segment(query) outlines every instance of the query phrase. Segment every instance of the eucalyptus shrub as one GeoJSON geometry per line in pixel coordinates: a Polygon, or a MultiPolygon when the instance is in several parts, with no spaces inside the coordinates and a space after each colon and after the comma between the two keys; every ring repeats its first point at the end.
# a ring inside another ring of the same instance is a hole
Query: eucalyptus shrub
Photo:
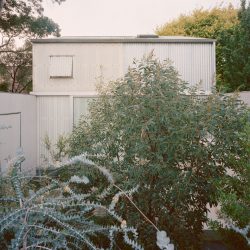
{"type": "Polygon", "coordinates": [[[127,226],[127,222],[117,213],[116,206],[122,196],[131,196],[136,190],[136,188],[127,191],[113,190],[115,195],[110,197],[111,192],[115,185],[113,177],[106,168],[97,166],[83,155],[72,158],[59,167],[64,167],[77,165],[86,168],[95,168],[104,178],[108,184],[107,188],[101,189],[92,187],[88,177],[80,175],[80,176],[73,172],[67,181],[62,181],[58,179],[47,176],[23,176],[19,170],[20,163],[24,160],[23,155],[20,155],[12,161],[11,166],[10,175],[6,176],[1,176],[0,181],[1,187],[6,187],[0,196],[0,248],[13,250],[42,249],[115,249],[118,244],[122,245],[126,249],[144,249],[136,242],[137,236],[137,232],[135,228],[127,226]],[[123,243],[117,242],[117,238],[123,243]],[[101,216],[101,220],[97,219],[101,216]]]}
{"type": "Polygon", "coordinates": [[[250,123],[248,123],[245,128],[245,132],[241,134],[245,138],[242,145],[246,150],[248,154],[248,158],[244,157],[238,159],[234,159],[238,162],[241,161],[241,163],[244,167],[241,172],[238,172],[237,175],[229,175],[222,178],[219,181],[218,195],[221,207],[219,214],[219,220],[214,220],[210,223],[217,229],[218,229],[225,242],[228,246],[228,250],[239,249],[249,249],[250,245],[250,123]]]}
{"type": "MultiPolygon", "coordinates": [[[[203,224],[207,222],[207,204],[217,205],[219,200],[217,190],[221,178],[226,176],[231,171],[236,175],[244,170],[244,165],[237,159],[244,159],[248,156],[242,144],[244,140],[244,126],[248,118],[246,109],[237,99],[214,93],[206,97],[198,97],[196,89],[190,87],[180,79],[178,73],[168,61],[160,62],[152,56],[148,57],[134,63],[123,78],[113,82],[100,90],[100,97],[91,103],[89,116],[83,118],[75,128],[71,137],[71,155],[76,155],[85,151],[98,163],[109,167],[122,187],[128,189],[139,184],[138,192],[133,196],[133,200],[151,221],[167,232],[174,241],[178,249],[199,249],[201,245],[201,239],[203,224]]],[[[155,236],[153,227],[142,220],[131,205],[125,204],[120,208],[123,209],[124,218],[138,228],[140,235],[139,239],[147,249],[155,249],[155,236]]]]}

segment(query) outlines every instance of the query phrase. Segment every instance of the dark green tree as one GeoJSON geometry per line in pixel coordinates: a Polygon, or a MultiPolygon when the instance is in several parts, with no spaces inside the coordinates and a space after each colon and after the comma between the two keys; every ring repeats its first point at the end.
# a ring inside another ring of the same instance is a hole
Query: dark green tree
{"type": "MultiPolygon", "coordinates": [[[[90,114],[87,119],[83,119],[74,130],[71,140],[72,155],[86,151],[99,163],[110,168],[124,189],[139,184],[138,194],[133,197],[134,201],[147,217],[170,235],[178,249],[200,249],[203,224],[207,222],[207,204],[216,205],[218,201],[217,190],[218,181],[227,174],[228,169],[240,174],[245,166],[235,160],[247,158],[247,154],[242,144],[244,128],[247,118],[247,111],[237,100],[217,94],[213,94],[205,98],[198,98],[195,94],[195,90],[190,88],[178,78],[178,74],[168,62],[162,63],[150,57],[135,64],[123,78],[114,82],[100,93],[100,98],[94,101],[90,106],[90,114]]],[[[126,220],[136,224],[139,229],[141,240],[148,249],[156,249],[153,228],[147,225],[129,205],[123,205],[124,216],[127,216],[126,220]]]]}
{"type": "Polygon", "coordinates": [[[222,64],[223,70],[221,73],[221,80],[222,81],[218,82],[219,86],[226,87],[226,91],[241,90],[250,90],[250,5],[248,1],[248,5],[245,0],[241,0],[241,7],[238,14],[239,24],[221,33],[218,37],[218,41],[221,45],[221,50],[223,55],[223,59],[222,64]]]}

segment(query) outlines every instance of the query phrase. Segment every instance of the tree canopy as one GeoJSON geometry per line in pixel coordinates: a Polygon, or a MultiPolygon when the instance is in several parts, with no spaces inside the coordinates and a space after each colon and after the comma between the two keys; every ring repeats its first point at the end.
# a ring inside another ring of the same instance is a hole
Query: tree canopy
{"type": "MultiPolygon", "coordinates": [[[[27,3],[31,6],[36,7],[41,10],[42,9],[41,6],[41,1],[43,0],[29,0],[25,1],[21,0],[14,0],[16,1],[10,0],[0,0],[0,17],[2,13],[1,13],[4,7],[7,6],[16,6],[23,7],[21,6],[25,3],[27,3]]],[[[55,2],[61,4],[59,3],[66,1],[64,0],[52,0],[52,2],[55,2]]],[[[19,10],[22,11],[22,8],[19,10]]]]}
{"type": "Polygon", "coordinates": [[[238,11],[232,5],[228,5],[228,7],[219,8],[221,7],[215,7],[210,10],[206,10],[202,8],[194,10],[191,14],[185,15],[181,15],[176,19],[156,28],[156,33],[160,35],[178,35],[191,36],[211,38],[216,38],[217,36],[222,30],[227,29],[232,27],[239,22],[237,14],[238,11]]]}
{"type": "Polygon", "coordinates": [[[218,84],[221,86],[225,86],[229,91],[238,90],[250,90],[250,26],[250,2],[246,3],[246,1],[242,0],[241,3],[241,7],[238,14],[239,23],[229,29],[222,31],[220,35],[217,39],[221,55],[221,67],[222,69],[219,73],[218,78],[218,84]]]}
{"type": "Polygon", "coordinates": [[[0,48],[3,49],[11,43],[13,43],[15,37],[26,39],[51,35],[59,35],[60,30],[58,25],[49,18],[44,16],[43,15],[43,9],[40,0],[32,0],[28,1],[20,0],[16,1],[12,0],[6,0],[1,13],[0,21],[1,43],[0,48]]]}
{"type": "MultiPolygon", "coordinates": [[[[32,71],[31,66],[32,62],[31,51],[31,45],[29,41],[31,38],[44,37],[51,35],[56,36],[60,36],[60,29],[58,24],[57,24],[51,19],[43,15],[42,1],[38,0],[31,0],[27,1],[23,0],[6,0],[4,5],[2,1],[2,8],[0,18],[0,75],[1,73],[0,82],[0,90],[14,92],[26,92],[31,90],[32,84],[32,71]]],[[[65,0],[54,0],[53,2],[61,3],[65,0]]]]}
{"type": "Polygon", "coordinates": [[[160,35],[179,35],[211,38],[216,39],[216,59],[217,81],[217,87],[230,92],[238,89],[243,90],[249,90],[250,86],[249,79],[250,79],[249,54],[249,44],[250,30],[249,25],[250,21],[249,6],[245,0],[241,0],[241,8],[237,9],[230,5],[226,7],[215,7],[209,10],[206,10],[202,8],[194,10],[191,14],[186,15],[182,15],[178,18],[163,25],[156,28],[156,33],[160,35]]]}

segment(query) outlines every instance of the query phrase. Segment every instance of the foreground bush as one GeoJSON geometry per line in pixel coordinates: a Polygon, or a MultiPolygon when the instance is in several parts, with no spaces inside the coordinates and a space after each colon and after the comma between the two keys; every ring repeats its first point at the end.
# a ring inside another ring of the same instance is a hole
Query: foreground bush
{"type": "Polygon", "coordinates": [[[115,190],[115,195],[111,196],[114,185],[114,179],[107,169],[97,166],[83,155],[74,158],[65,163],[61,168],[78,164],[78,168],[95,168],[103,178],[104,183],[109,183],[105,189],[91,188],[90,180],[85,176],[74,175],[74,170],[71,176],[67,181],[62,181],[58,179],[47,176],[36,176],[30,177],[21,175],[19,167],[24,158],[21,154],[13,162],[11,166],[10,175],[0,178],[1,193],[0,198],[0,249],[52,249],[104,249],[102,248],[112,249],[116,247],[117,237],[120,245],[124,249],[144,249],[136,242],[137,236],[137,231],[132,227],[128,227],[126,222],[116,211],[116,206],[119,200],[123,196],[131,196],[136,189],[124,192],[115,190]]]}
{"type": "MultiPolygon", "coordinates": [[[[245,165],[248,155],[243,145],[244,137],[244,127],[248,118],[246,108],[236,99],[215,93],[207,97],[196,97],[196,90],[190,88],[182,82],[174,68],[167,62],[161,63],[151,56],[136,63],[123,78],[112,83],[108,87],[101,90],[100,97],[91,104],[89,117],[82,119],[78,126],[74,129],[71,139],[71,155],[75,155],[85,151],[92,155],[92,159],[109,167],[124,190],[139,184],[138,193],[133,196],[133,200],[145,213],[147,217],[158,225],[168,233],[179,249],[200,249],[203,224],[207,222],[207,204],[215,205],[219,202],[218,185],[227,185],[218,181],[230,172],[236,176],[244,171],[245,165]]],[[[155,236],[153,227],[143,221],[129,204],[125,204],[121,207],[125,219],[136,226],[139,230],[141,241],[147,249],[155,249],[155,236]]]]}

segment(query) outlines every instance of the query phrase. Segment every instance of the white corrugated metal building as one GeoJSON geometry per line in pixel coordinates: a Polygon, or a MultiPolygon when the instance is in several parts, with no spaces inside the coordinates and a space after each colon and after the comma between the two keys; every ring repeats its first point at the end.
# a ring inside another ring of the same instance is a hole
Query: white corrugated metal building
{"type": "Polygon", "coordinates": [[[42,141],[46,133],[54,143],[59,135],[69,133],[81,115],[87,113],[87,103],[89,99],[97,96],[96,88],[96,84],[100,82],[100,78],[105,82],[122,77],[132,63],[134,59],[139,59],[153,51],[156,57],[161,60],[170,59],[175,67],[178,71],[182,79],[193,85],[199,84],[200,88],[208,94],[215,83],[215,40],[211,39],[182,37],[137,36],[138,37],[65,37],[33,40],[33,90],[32,94],[37,96],[37,139],[38,143],[37,158],[38,165],[41,163],[41,154],[47,155],[42,141]]]}

